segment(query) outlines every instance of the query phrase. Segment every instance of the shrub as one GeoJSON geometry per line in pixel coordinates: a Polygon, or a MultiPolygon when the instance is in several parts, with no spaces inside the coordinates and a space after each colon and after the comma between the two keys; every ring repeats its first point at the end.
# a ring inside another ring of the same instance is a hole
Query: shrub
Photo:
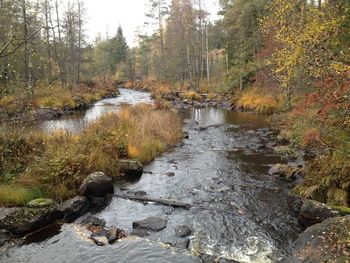
{"type": "Polygon", "coordinates": [[[237,102],[237,106],[246,110],[254,111],[260,113],[272,113],[282,109],[284,101],[282,96],[273,94],[272,96],[271,91],[267,92],[264,88],[253,87],[245,90],[240,94],[237,102]]]}

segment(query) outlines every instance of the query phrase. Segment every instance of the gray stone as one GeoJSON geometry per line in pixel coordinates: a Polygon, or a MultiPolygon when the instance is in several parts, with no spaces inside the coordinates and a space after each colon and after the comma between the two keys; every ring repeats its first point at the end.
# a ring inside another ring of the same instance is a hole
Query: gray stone
{"type": "Polygon", "coordinates": [[[188,236],[192,233],[192,230],[187,226],[177,226],[175,229],[175,235],[178,237],[182,238],[188,236]]]}
{"type": "Polygon", "coordinates": [[[149,217],[143,220],[133,222],[133,228],[136,229],[140,228],[143,229],[155,231],[159,231],[167,227],[167,220],[157,217],[149,217]]]}
{"type": "Polygon", "coordinates": [[[108,241],[107,234],[108,234],[106,230],[101,230],[103,231],[100,231],[96,233],[92,233],[90,237],[98,246],[104,246],[108,244],[109,243],[108,241]]]}
{"type": "Polygon", "coordinates": [[[135,160],[123,159],[125,160],[119,160],[119,167],[121,176],[132,177],[130,178],[142,176],[143,171],[143,167],[141,163],[135,160]]]}
{"type": "Polygon", "coordinates": [[[129,234],[131,235],[140,237],[144,237],[149,236],[149,233],[144,229],[135,229],[129,234]]]}
{"type": "Polygon", "coordinates": [[[312,200],[305,200],[301,208],[301,210],[298,219],[299,223],[306,227],[319,223],[329,218],[336,217],[340,215],[339,212],[333,209],[325,204],[312,200]]]}
{"type": "Polygon", "coordinates": [[[188,238],[184,239],[186,240],[182,240],[175,243],[174,246],[175,247],[182,249],[188,249],[188,248],[190,244],[190,239],[188,238]]]}
{"type": "Polygon", "coordinates": [[[64,220],[68,222],[72,222],[72,221],[86,213],[88,209],[89,205],[88,199],[86,197],[82,196],[78,196],[64,202],[61,206],[60,209],[63,215],[64,220]]]}
{"type": "Polygon", "coordinates": [[[2,219],[0,221],[0,228],[3,228],[15,234],[23,234],[35,231],[51,224],[58,219],[61,218],[61,213],[58,209],[57,203],[53,203],[49,206],[36,208],[28,207],[24,207],[17,209],[10,213],[2,219]]]}
{"type": "Polygon", "coordinates": [[[104,227],[106,225],[106,221],[103,219],[101,219],[95,216],[88,216],[88,217],[82,220],[81,223],[82,224],[88,226],[93,226],[104,227]]]}
{"type": "Polygon", "coordinates": [[[176,174],[172,172],[168,172],[164,174],[169,177],[174,177],[175,175],[176,174]]]}
{"type": "Polygon", "coordinates": [[[110,194],[114,194],[114,187],[112,181],[112,179],[101,172],[97,172],[92,174],[91,174],[85,179],[80,188],[80,191],[81,195],[86,196],[101,197],[105,197],[110,194]]]}
{"type": "Polygon", "coordinates": [[[350,223],[350,215],[345,217],[339,217],[327,219],[321,223],[311,226],[302,233],[296,241],[290,254],[283,262],[290,263],[310,263],[333,262],[346,262],[349,258],[350,223]]]}

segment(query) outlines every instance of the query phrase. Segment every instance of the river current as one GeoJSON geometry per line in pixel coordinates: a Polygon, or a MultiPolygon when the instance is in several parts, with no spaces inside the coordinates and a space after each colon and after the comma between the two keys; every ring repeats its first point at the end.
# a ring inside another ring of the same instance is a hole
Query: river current
{"type": "MultiPolygon", "coordinates": [[[[159,232],[153,232],[146,238],[129,237],[109,246],[99,247],[88,239],[85,229],[75,223],[56,226],[38,235],[22,245],[0,250],[0,262],[71,263],[123,262],[127,263],[204,262],[198,255],[206,254],[219,258],[241,262],[255,262],[259,263],[280,262],[299,233],[298,222],[290,215],[285,196],[288,189],[287,183],[274,179],[266,173],[273,164],[281,161],[267,145],[277,136],[263,115],[235,112],[209,107],[201,109],[190,108],[184,113],[185,122],[184,131],[188,133],[188,138],[170,152],[164,154],[145,167],[143,176],[135,181],[125,181],[115,184],[116,192],[144,190],[150,197],[171,199],[192,204],[192,209],[171,208],[152,203],[143,203],[122,199],[115,197],[105,209],[95,215],[106,220],[108,226],[112,225],[131,233],[133,222],[153,215],[167,220],[167,227],[159,232]],[[188,249],[181,249],[182,244],[188,240],[175,237],[174,228],[180,225],[189,226],[192,230],[188,249]],[[165,176],[170,172],[175,173],[173,177],[165,176]]],[[[59,128],[72,132],[79,132],[89,123],[105,113],[117,111],[122,104],[152,103],[150,94],[136,91],[121,89],[121,94],[119,98],[102,100],[86,112],[58,120],[46,121],[37,125],[41,129],[50,132],[59,128]]]]}

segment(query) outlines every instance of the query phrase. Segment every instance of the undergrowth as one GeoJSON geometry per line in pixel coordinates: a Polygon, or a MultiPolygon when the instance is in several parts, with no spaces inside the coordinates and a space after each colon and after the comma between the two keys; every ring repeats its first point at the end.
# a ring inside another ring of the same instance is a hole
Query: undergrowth
{"type": "Polygon", "coordinates": [[[144,164],[150,161],[170,147],[172,147],[182,139],[182,123],[177,114],[167,110],[155,110],[153,106],[140,104],[132,107],[124,107],[119,113],[106,115],[87,127],[85,131],[77,135],[58,131],[52,134],[38,134],[20,137],[13,146],[10,134],[4,134],[3,144],[7,150],[2,151],[1,163],[2,165],[0,191],[0,205],[20,205],[35,197],[41,196],[53,198],[58,201],[62,201],[77,194],[77,190],[86,176],[92,172],[101,171],[113,178],[119,177],[119,160],[127,158],[135,159],[144,164]],[[15,171],[11,171],[12,175],[6,180],[9,167],[21,162],[22,168],[15,171]]]}

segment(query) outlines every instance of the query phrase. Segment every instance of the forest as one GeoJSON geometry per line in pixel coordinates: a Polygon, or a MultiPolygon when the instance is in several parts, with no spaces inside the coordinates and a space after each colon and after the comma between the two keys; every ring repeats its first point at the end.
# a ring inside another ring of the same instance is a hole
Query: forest
{"type": "MultiPolygon", "coordinates": [[[[304,200],[317,201],[344,215],[350,215],[350,1],[344,0],[218,0],[219,12],[214,19],[204,0],[148,0],[145,9],[145,22],[135,33],[134,45],[128,45],[122,26],[115,25],[115,35],[100,33],[92,39],[87,33],[88,11],[84,0],[0,0],[0,207],[18,207],[38,198],[49,198],[61,203],[75,196],[87,175],[99,171],[116,180],[123,175],[122,160],[133,160],[140,166],[146,165],[162,154],[175,147],[189,135],[183,132],[182,112],[173,106],[179,102],[201,108],[205,100],[211,105],[228,105],[232,111],[261,115],[278,134],[273,152],[284,160],[297,160],[302,154],[303,164],[297,170],[283,166],[289,178],[297,173],[302,178],[290,190],[304,200]],[[85,110],[100,100],[120,96],[119,89],[130,89],[150,93],[155,101],[154,105],[123,106],[119,112],[105,115],[78,134],[56,131],[51,134],[43,132],[29,132],[28,125],[85,110]]],[[[341,249],[344,256],[350,254],[349,241],[341,249]]],[[[347,262],[344,258],[326,262],[347,262]]],[[[198,127],[204,131],[213,127],[198,127]]]]}

